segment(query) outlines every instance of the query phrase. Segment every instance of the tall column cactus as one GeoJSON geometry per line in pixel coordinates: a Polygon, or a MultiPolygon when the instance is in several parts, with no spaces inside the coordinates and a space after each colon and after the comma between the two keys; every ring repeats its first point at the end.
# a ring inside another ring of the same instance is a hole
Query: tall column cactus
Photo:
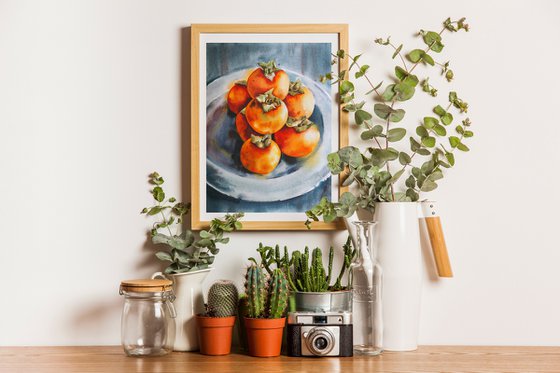
{"type": "Polygon", "coordinates": [[[266,278],[261,266],[254,264],[247,268],[245,287],[245,291],[247,296],[247,311],[246,316],[250,318],[259,318],[264,316],[267,295],[266,282],[266,278]]]}
{"type": "Polygon", "coordinates": [[[277,268],[273,272],[273,274],[270,280],[269,289],[269,299],[268,318],[283,318],[288,305],[288,297],[289,293],[288,286],[288,282],[286,277],[282,270],[277,268]]]}

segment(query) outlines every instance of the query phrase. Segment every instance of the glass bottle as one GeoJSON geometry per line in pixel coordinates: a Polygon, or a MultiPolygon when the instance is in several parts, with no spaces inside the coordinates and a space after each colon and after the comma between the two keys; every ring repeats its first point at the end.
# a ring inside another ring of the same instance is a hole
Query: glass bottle
{"type": "Polygon", "coordinates": [[[352,280],[353,297],[354,353],[358,355],[379,355],[382,351],[383,328],[382,317],[382,270],[377,260],[377,254],[373,242],[373,229],[376,223],[372,221],[355,221],[355,240],[357,253],[352,264],[352,280]]]}
{"type": "Polygon", "coordinates": [[[173,304],[175,298],[172,288],[172,281],[160,279],[148,279],[144,280],[130,280],[121,282],[120,292],[125,298],[121,322],[121,341],[125,353],[130,356],[160,356],[172,351],[175,337],[175,310],[173,304]]]}

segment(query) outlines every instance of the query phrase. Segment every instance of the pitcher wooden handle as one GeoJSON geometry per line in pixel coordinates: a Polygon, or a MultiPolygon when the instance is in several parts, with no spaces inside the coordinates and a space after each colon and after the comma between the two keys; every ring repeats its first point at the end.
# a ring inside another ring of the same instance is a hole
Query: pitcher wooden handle
{"type": "Polygon", "coordinates": [[[453,274],[445,241],[442,228],[441,221],[439,216],[427,216],[425,220],[430,240],[438,274],[441,277],[453,277],[453,274]]]}

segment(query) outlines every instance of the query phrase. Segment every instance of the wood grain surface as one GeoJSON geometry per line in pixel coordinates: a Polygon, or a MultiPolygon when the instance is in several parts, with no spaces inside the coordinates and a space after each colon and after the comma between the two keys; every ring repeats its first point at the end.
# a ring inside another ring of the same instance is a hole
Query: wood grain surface
{"type": "Polygon", "coordinates": [[[283,356],[276,358],[255,358],[238,354],[216,357],[203,356],[197,353],[172,353],[166,356],[153,358],[133,358],[125,356],[119,346],[105,346],[103,347],[0,347],[0,372],[5,373],[32,372],[37,373],[98,372],[200,372],[260,372],[385,372],[560,372],[560,347],[485,347],[463,346],[422,346],[417,351],[404,353],[386,352],[378,357],[328,358],[294,358],[283,356]]]}

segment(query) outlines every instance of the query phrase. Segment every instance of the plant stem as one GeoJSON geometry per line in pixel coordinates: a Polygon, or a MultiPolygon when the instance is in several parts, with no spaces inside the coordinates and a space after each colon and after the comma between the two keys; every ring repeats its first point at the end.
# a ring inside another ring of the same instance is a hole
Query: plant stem
{"type": "MultiPolygon", "coordinates": [[[[422,60],[421,58],[420,60],[413,65],[409,72],[409,73],[413,73],[412,72],[416,67],[422,60]]],[[[431,49],[431,47],[433,44],[433,42],[431,46],[430,44],[424,51],[424,53],[428,53],[431,49]]],[[[445,27],[437,34],[441,35],[446,29],[445,27]]],[[[434,42],[435,44],[435,41],[434,42]]]]}
{"type": "MultiPolygon", "coordinates": [[[[164,211],[160,211],[160,215],[161,214],[163,219],[163,223],[167,224],[167,220],[163,212],[164,211]]],[[[172,233],[171,230],[168,225],[166,227],[171,237],[174,235],[172,233]]]]}
{"type": "MultiPolygon", "coordinates": [[[[386,102],[383,98],[382,96],[375,87],[367,75],[367,74],[362,75],[364,76],[371,87],[377,95],[381,100],[384,104],[386,102]]],[[[356,61],[355,64],[359,70],[361,67],[356,61]]]]}
{"type": "MultiPolygon", "coordinates": [[[[409,72],[407,65],[404,58],[403,57],[400,51],[399,50],[398,55],[402,62],[404,68],[406,72],[409,72]]],[[[397,48],[392,43],[389,44],[396,52],[397,48]]]]}

